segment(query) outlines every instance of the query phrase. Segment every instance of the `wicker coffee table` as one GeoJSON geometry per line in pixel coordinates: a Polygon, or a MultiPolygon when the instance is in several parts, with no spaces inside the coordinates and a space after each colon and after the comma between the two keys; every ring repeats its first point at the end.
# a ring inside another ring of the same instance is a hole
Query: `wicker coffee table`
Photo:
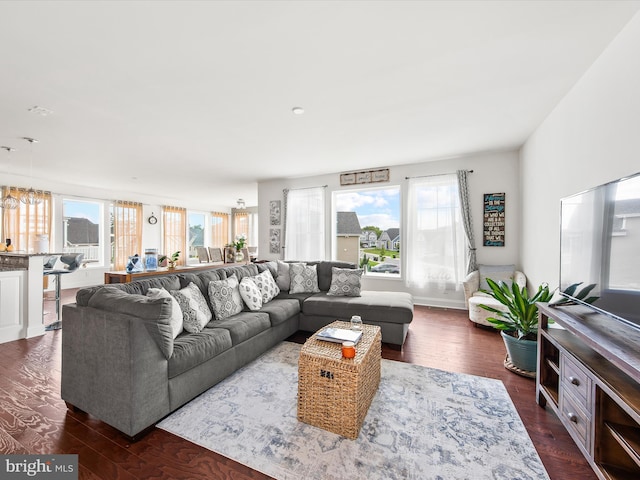
{"type": "MultiPolygon", "coordinates": [[[[354,359],[346,359],[342,357],[341,344],[318,340],[315,334],[306,341],[301,350],[299,361],[298,400],[298,420],[352,439],[357,438],[367,412],[380,382],[381,356],[381,336],[380,327],[364,324],[363,329],[363,336],[356,348],[357,352],[354,359]]],[[[349,329],[351,323],[336,321],[328,326],[349,329]]]]}

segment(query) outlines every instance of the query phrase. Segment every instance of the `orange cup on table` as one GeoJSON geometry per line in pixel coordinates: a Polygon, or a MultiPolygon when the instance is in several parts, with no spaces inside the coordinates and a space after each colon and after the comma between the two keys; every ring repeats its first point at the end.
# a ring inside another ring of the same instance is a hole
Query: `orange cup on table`
{"type": "Polygon", "coordinates": [[[342,357],[350,359],[355,357],[356,351],[354,342],[351,342],[347,341],[342,343],[342,357]]]}

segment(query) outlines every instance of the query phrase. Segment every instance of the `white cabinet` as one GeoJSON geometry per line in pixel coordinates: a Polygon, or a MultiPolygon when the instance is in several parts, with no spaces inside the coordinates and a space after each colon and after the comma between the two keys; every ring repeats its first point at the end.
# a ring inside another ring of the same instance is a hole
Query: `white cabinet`
{"type": "Polygon", "coordinates": [[[41,335],[45,333],[43,321],[43,255],[31,255],[2,253],[0,257],[0,343],[41,335]]]}
{"type": "Polygon", "coordinates": [[[25,337],[24,329],[25,325],[23,311],[23,299],[24,283],[26,272],[23,271],[0,272],[0,343],[1,343],[25,337]]]}

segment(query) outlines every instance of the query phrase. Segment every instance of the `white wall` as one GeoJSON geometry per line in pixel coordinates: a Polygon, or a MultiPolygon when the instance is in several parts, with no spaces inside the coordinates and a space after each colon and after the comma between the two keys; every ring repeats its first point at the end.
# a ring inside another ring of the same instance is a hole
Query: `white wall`
{"type": "Polygon", "coordinates": [[[521,258],[522,267],[533,285],[546,281],[553,287],[557,286],[559,271],[559,203],[561,198],[618,178],[640,172],[640,14],[636,14],[587,72],[527,141],[521,150],[522,215],[521,258]]]}
{"type": "MultiPolygon", "coordinates": [[[[461,157],[390,167],[390,182],[374,186],[400,185],[403,201],[402,216],[406,215],[406,196],[407,177],[455,172],[459,169],[471,169],[475,172],[470,175],[469,186],[473,207],[472,211],[477,247],[478,262],[490,264],[518,264],[520,243],[519,234],[520,189],[518,184],[519,174],[518,153],[513,151],[475,154],[461,157]],[[482,247],[482,227],[483,193],[506,192],[506,227],[504,247],[482,247]]],[[[283,189],[327,185],[327,212],[331,211],[331,201],[332,193],[348,187],[341,187],[339,183],[339,172],[330,175],[260,182],[258,186],[258,195],[260,222],[260,258],[274,260],[283,256],[269,253],[269,228],[283,228],[282,224],[276,227],[269,225],[269,201],[274,200],[283,200],[283,189]]],[[[410,292],[414,295],[416,303],[452,307],[464,308],[463,292],[436,295],[416,290],[410,292]]],[[[408,291],[403,280],[366,277],[363,282],[363,288],[370,290],[408,291]]],[[[325,258],[329,259],[335,257],[331,250],[333,232],[330,215],[327,215],[327,250],[325,258]]]]}

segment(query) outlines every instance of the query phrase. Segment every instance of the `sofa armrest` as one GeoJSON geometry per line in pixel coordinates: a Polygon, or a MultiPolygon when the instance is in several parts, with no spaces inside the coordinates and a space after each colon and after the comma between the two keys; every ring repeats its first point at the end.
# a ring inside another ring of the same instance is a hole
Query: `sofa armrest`
{"type": "Polygon", "coordinates": [[[131,315],[71,304],[63,306],[64,330],[62,338],[62,370],[61,395],[64,400],[132,437],[146,429],[170,412],[168,381],[168,361],[140,318],[131,315]]]}
{"type": "Polygon", "coordinates": [[[465,305],[468,310],[469,307],[468,302],[474,292],[478,291],[479,287],[480,281],[479,271],[476,270],[467,275],[467,276],[463,282],[463,287],[465,298],[465,305]]]}

